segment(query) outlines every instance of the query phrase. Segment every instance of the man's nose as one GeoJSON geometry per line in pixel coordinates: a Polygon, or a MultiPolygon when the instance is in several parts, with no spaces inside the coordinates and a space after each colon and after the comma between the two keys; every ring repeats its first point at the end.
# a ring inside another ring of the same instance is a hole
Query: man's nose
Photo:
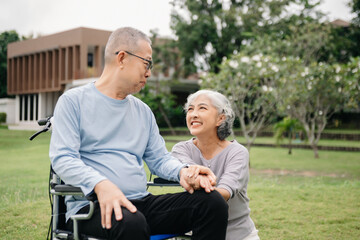
{"type": "Polygon", "coordinates": [[[151,76],[151,69],[147,69],[147,71],[145,73],[145,77],[148,78],[151,76]]]}

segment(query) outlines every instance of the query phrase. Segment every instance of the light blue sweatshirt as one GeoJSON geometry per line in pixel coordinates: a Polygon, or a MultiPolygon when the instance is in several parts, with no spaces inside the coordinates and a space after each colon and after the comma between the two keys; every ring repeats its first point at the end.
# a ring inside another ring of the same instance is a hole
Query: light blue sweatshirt
{"type": "MultiPolygon", "coordinates": [[[[146,185],[147,181],[143,161],[145,161],[152,173],[168,180],[179,181],[179,173],[184,164],[170,155],[161,136],[153,114],[147,105],[132,95],[128,95],[124,100],[118,100],[108,97],[97,90],[93,82],[84,86],[67,91],[58,100],[54,113],[52,134],[49,153],[53,169],[66,184],[70,184],[81,188],[85,195],[91,194],[96,184],[105,179],[109,180],[120,188],[128,199],[138,199],[147,196],[146,185]]],[[[88,203],[82,198],[67,197],[66,201],[67,207],[67,219],[88,203]]]]}

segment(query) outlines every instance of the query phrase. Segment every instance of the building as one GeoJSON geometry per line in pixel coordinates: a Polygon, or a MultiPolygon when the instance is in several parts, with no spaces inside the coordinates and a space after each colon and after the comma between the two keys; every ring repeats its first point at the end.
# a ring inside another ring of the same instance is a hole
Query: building
{"type": "MultiPolygon", "coordinates": [[[[104,53],[106,44],[111,31],[106,31],[82,27],[34,39],[11,43],[8,45],[7,76],[7,94],[16,96],[15,103],[14,125],[9,127],[15,129],[32,129],[37,127],[37,120],[53,115],[53,111],[60,95],[67,90],[74,87],[79,86],[98,79],[104,66],[104,53]]],[[[175,93],[179,96],[180,102],[185,101],[186,97],[189,93],[198,89],[197,79],[179,79],[175,85],[169,87],[169,90],[175,93]]],[[[175,70],[176,66],[172,67],[167,66],[165,73],[154,69],[152,76],[149,80],[154,82],[159,80],[168,81],[172,79],[172,74],[175,70]]]]}
{"type": "Polygon", "coordinates": [[[345,28],[350,27],[351,24],[348,22],[341,19],[337,19],[329,23],[332,25],[336,27],[343,27],[345,28]]]}
{"type": "Polygon", "coordinates": [[[104,65],[104,51],[107,40],[111,32],[107,31],[93,29],[80,27],[75,29],[34,39],[11,43],[8,45],[7,76],[8,95],[16,95],[15,106],[15,124],[24,126],[29,125],[36,125],[36,120],[52,115],[56,103],[59,96],[65,91],[75,86],[83,84],[99,77],[104,65]]]}

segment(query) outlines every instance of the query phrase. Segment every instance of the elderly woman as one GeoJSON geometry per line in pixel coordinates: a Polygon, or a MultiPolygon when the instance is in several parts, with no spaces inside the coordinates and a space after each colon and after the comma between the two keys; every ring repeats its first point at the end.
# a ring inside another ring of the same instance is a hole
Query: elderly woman
{"type": "Polygon", "coordinates": [[[215,174],[217,178],[217,184],[215,188],[224,198],[227,202],[229,207],[229,215],[226,240],[256,240],[260,239],[254,224],[250,216],[249,199],[247,196],[247,186],[249,178],[249,154],[246,148],[240,144],[235,140],[229,141],[225,139],[231,134],[234,117],[234,113],[228,100],[225,96],[217,92],[209,90],[201,90],[188,97],[185,106],[187,126],[194,138],[177,144],[172,148],[172,155],[176,157],[185,163],[203,165],[209,167],[215,174]]]}

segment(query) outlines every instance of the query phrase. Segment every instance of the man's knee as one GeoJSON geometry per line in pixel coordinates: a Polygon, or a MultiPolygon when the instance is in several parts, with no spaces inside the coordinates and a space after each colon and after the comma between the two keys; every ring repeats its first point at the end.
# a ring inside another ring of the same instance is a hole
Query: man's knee
{"type": "Polygon", "coordinates": [[[228,205],[227,203],[220,193],[216,191],[212,191],[214,192],[208,193],[209,197],[209,205],[211,208],[213,210],[220,214],[224,214],[224,217],[227,221],[228,217],[228,205]]]}
{"type": "Polygon", "coordinates": [[[199,190],[201,191],[195,191],[194,194],[199,194],[198,198],[199,198],[201,202],[200,206],[205,208],[202,210],[205,211],[210,212],[208,213],[217,217],[217,218],[221,217],[227,221],[228,217],[228,205],[226,201],[224,199],[219,192],[215,191],[214,191],[210,193],[206,193],[205,191],[199,190]]]}
{"type": "Polygon", "coordinates": [[[225,239],[227,223],[228,221],[228,207],[227,203],[221,195],[221,194],[216,191],[209,193],[204,192],[206,191],[197,191],[193,194],[197,194],[196,199],[198,202],[195,213],[195,224],[192,229],[194,239],[225,239]]]}
{"type": "Polygon", "coordinates": [[[112,218],[112,223],[111,234],[112,238],[110,239],[118,239],[117,235],[118,237],[119,233],[122,237],[122,239],[148,239],[150,232],[146,219],[142,213],[138,211],[136,213],[132,213],[128,211],[129,210],[123,208],[122,210],[123,216],[122,220],[118,221],[115,219],[114,214],[112,218]]]}

